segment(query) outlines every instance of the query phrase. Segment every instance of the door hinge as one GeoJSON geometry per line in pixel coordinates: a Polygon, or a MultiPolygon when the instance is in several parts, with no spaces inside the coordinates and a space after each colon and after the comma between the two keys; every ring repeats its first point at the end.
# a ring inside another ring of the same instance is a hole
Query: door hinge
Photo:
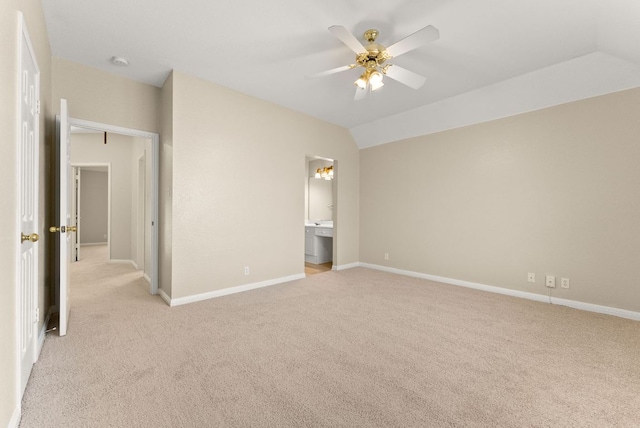
{"type": "Polygon", "coordinates": [[[39,308],[36,308],[35,311],[35,315],[34,319],[35,318],[34,322],[36,323],[39,322],[40,318],[40,313],[39,308]]]}
{"type": "Polygon", "coordinates": [[[40,104],[40,100],[36,100],[36,113],[39,114],[40,114],[41,110],[40,104]]]}

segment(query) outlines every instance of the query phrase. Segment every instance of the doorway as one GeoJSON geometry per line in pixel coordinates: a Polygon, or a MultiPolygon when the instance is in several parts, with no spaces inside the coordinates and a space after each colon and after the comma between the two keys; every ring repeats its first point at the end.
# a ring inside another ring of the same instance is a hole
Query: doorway
{"type": "Polygon", "coordinates": [[[332,270],[335,260],[337,235],[334,226],[336,202],[336,186],[337,168],[335,160],[314,156],[306,156],[305,193],[305,275],[311,275],[332,270]]]}
{"type": "Polygon", "coordinates": [[[74,190],[72,194],[72,217],[77,228],[71,258],[72,263],[80,261],[82,257],[81,251],[83,247],[104,245],[107,249],[105,253],[107,260],[110,250],[111,200],[111,163],[91,162],[72,162],[74,190]]]}
{"type": "Polygon", "coordinates": [[[82,260],[82,246],[93,245],[107,245],[106,253],[110,263],[128,263],[138,270],[149,284],[150,294],[156,294],[158,287],[158,217],[159,138],[158,134],[77,119],[69,118],[71,129],[71,163],[78,169],[79,207],[78,219],[81,230],[79,237],[79,260],[82,260]],[[95,229],[89,234],[87,213],[83,213],[82,204],[83,195],[89,196],[93,193],[83,192],[83,173],[87,177],[102,173],[108,176],[108,190],[107,233],[95,229]]]}

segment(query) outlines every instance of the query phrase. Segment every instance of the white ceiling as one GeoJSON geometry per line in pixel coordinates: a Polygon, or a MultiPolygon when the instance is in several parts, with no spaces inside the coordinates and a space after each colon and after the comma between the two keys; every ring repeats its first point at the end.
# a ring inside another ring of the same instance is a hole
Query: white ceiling
{"type": "Polygon", "coordinates": [[[640,2],[634,0],[335,0],[319,1],[279,0],[262,1],[254,0],[216,1],[196,0],[42,0],[53,55],[161,87],[170,70],[174,69],[348,128],[361,148],[398,139],[505,116],[609,92],[640,86],[640,2]],[[353,101],[357,69],[317,79],[304,79],[306,75],[353,63],[355,55],[326,29],[332,25],[343,25],[359,38],[368,27],[380,30],[379,43],[387,46],[429,24],[440,30],[440,40],[396,58],[392,62],[427,77],[427,83],[417,91],[387,78],[384,87],[363,101],[353,101]],[[119,67],[109,62],[112,56],[127,57],[130,67],[119,67]]]}

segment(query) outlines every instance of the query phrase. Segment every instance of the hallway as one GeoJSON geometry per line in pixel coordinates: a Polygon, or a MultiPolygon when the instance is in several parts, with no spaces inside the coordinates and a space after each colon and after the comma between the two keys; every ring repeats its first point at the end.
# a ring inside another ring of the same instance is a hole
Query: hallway
{"type": "MultiPolygon", "coordinates": [[[[72,313],[70,323],[72,325],[76,309],[84,309],[88,305],[92,307],[101,307],[104,303],[103,296],[119,292],[124,288],[136,287],[144,292],[148,297],[149,285],[142,277],[142,271],[134,269],[129,263],[108,263],[108,249],[107,245],[97,245],[93,246],[81,246],[80,261],[71,264],[71,303],[72,313]]],[[[127,294],[126,301],[131,298],[127,294]]],[[[124,294],[121,298],[125,298],[124,294]]]]}
{"type": "Polygon", "coordinates": [[[136,375],[136,368],[154,357],[155,348],[144,340],[154,328],[154,319],[144,316],[150,312],[160,315],[169,309],[159,296],[149,296],[149,285],[142,277],[142,273],[126,263],[108,263],[107,245],[81,247],[81,261],[71,264],[71,310],[67,337],[59,337],[55,331],[47,334],[39,361],[35,364],[22,402],[23,410],[21,427],[63,426],[59,423],[71,420],[78,426],[98,426],[111,419],[123,409],[111,407],[100,408],[100,403],[106,401],[103,397],[110,394],[131,395],[124,403],[134,406],[136,401],[143,400],[143,391],[127,389],[130,377],[136,375]],[[51,414],[52,407],[58,410],[57,414],[51,414]],[[87,412],[86,406],[94,407],[91,412],[87,412]],[[86,419],[87,414],[93,415],[91,419],[86,419]],[[105,384],[111,386],[105,390],[105,384]]]}

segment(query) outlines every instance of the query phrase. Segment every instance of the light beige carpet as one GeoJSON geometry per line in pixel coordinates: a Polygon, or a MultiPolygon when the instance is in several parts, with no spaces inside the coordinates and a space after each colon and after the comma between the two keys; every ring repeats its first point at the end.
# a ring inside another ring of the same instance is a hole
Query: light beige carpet
{"type": "Polygon", "coordinates": [[[633,321],[358,268],[315,275],[307,279],[169,309],[160,298],[148,295],[146,284],[129,267],[86,261],[76,266],[68,337],[47,336],[39,363],[35,365],[23,402],[22,427],[535,427],[640,427],[640,323],[633,321]]]}

